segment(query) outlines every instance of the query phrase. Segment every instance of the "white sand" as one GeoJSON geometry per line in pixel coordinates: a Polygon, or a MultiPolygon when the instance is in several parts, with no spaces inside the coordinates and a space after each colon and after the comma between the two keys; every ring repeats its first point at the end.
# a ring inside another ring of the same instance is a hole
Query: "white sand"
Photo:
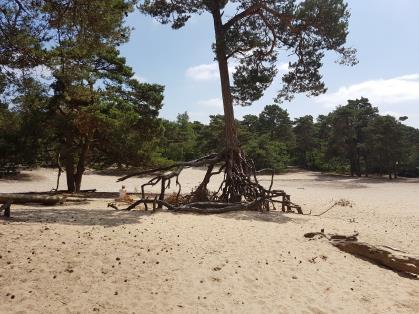
{"type": "MultiPolygon", "coordinates": [[[[299,172],[276,177],[276,188],[284,188],[306,212],[319,213],[341,198],[349,200],[354,207],[336,207],[321,217],[292,215],[273,212],[266,214],[245,212],[208,216],[184,214],[159,213],[152,215],[143,211],[119,212],[106,208],[107,199],[97,199],[87,204],[57,206],[53,208],[41,206],[17,206],[12,208],[13,220],[0,222],[0,313],[86,313],[90,312],[115,313],[163,313],[168,312],[201,313],[225,312],[230,313],[419,313],[419,280],[411,279],[339,251],[324,240],[309,241],[303,237],[304,232],[321,231],[349,234],[355,230],[360,232],[360,240],[399,248],[414,254],[419,254],[419,180],[405,180],[393,181],[329,176],[308,172],[299,172]]],[[[55,173],[48,170],[30,171],[26,180],[14,181],[0,180],[0,192],[46,191],[55,186],[55,173]]],[[[115,183],[116,177],[109,176],[87,175],[83,182],[83,188],[97,188],[101,191],[117,191],[121,184],[115,183]]],[[[183,176],[183,187],[186,192],[198,183],[203,174],[200,170],[189,170],[183,176]]],[[[128,190],[132,190],[145,180],[131,179],[126,182],[128,190]]]]}

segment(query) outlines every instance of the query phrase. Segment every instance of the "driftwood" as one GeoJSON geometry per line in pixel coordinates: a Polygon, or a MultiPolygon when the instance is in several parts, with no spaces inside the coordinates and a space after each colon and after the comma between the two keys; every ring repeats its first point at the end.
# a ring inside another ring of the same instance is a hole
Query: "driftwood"
{"type": "Polygon", "coordinates": [[[9,194],[4,193],[0,194],[0,203],[5,203],[10,202],[14,204],[22,204],[31,203],[47,205],[54,205],[59,203],[63,203],[66,199],[64,197],[56,196],[39,195],[17,194],[9,194]]]}
{"type": "Polygon", "coordinates": [[[314,232],[303,235],[307,238],[323,237],[329,240],[332,245],[343,251],[353,255],[367,260],[371,262],[391,269],[395,271],[409,273],[419,275],[419,256],[414,256],[400,250],[386,246],[376,246],[363,242],[359,242],[357,238],[358,234],[356,234],[349,236],[333,234],[327,235],[323,232],[314,232]]]}
{"type": "Polygon", "coordinates": [[[253,210],[268,211],[272,209],[276,210],[275,204],[280,202],[282,211],[287,212],[295,212],[303,214],[301,207],[291,202],[291,197],[282,190],[272,190],[274,174],[273,169],[263,169],[262,172],[269,172],[272,178],[268,189],[264,187],[258,182],[257,174],[261,172],[256,170],[253,162],[241,154],[236,155],[237,160],[233,163],[231,159],[224,153],[219,154],[213,154],[187,162],[180,162],[167,166],[133,173],[120,178],[118,182],[134,177],[139,177],[147,175],[154,175],[151,179],[141,186],[141,199],[129,206],[126,210],[132,209],[139,204],[144,204],[147,211],[149,203],[158,208],[166,207],[170,210],[177,211],[186,211],[200,213],[219,213],[238,210],[253,210]],[[181,185],[179,181],[179,175],[186,168],[207,166],[207,170],[202,182],[192,193],[181,197],[181,185]],[[170,208],[164,204],[166,190],[170,188],[172,179],[178,188],[176,199],[170,208]],[[208,191],[207,186],[212,176],[222,173],[224,171],[224,178],[216,192],[208,191]],[[145,187],[160,184],[160,193],[158,197],[151,200],[145,197],[145,187]],[[218,166],[218,170],[213,169],[218,166]]]}

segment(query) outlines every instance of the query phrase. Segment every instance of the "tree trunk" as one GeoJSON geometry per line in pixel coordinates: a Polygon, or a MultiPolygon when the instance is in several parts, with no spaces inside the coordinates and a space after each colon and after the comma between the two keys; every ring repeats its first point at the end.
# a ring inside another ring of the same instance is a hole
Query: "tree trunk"
{"type": "Polygon", "coordinates": [[[75,168],[75,161],[76,155],[73,148],[69,147],[64,149],[64,154],[65,166],[66,174],[67,188],[69,192],[79,192],[81,189],[82,176],[83,176],[85,169],[85,164],[87,155],[89,148],[89,144],[88,140],[85,140],[80,148],[80,152],[78,158],[77,165],[75,168]]]}
{"type": "Polygon", "coordinates": [[[365,177],[368,177],[369,175],[369,167],[368,158],[364,156],[365,166],[365,177]]]}
{"type": "Polygon", "coordinates": [[[76,190],[75,184],[74,165],[74,156],[72,150],[71,152],[71,148],[67,148],[65,151],[64,157],[65,163],[66,178],[67,186],[67,190],[70,192],[75,192],[76,190]]]}
{"type": "Polygon", "coordinates": [[[76,172],[74,177],[75,185],[75,191],[78,192],[82,189],[81,188],[82,177],[84,173],[85,169],[85,164],[87,155],[89,148],[89,143],[87,139],[86,138],[81,148],[80,156],[78,161],[77,168],[77,172],[76,172]]]}
{"type": "Polygon", "coordinates": [[[212,12],[214,22],[214,26],[216,43],[216,55],[218,63],[220,76],[223,104],[225,125],[226,152],[237,152],[239,149],[239,145],[235,123],[232,94],[231,95],[229,72],[226,51],[225,37],[219,5],[218,1],[214,1],[214,6],[212,12]]]}
{"type": "Polygon", "coordinates": [[[14,204],[25,204],[29,203],[33,204],[34,203],[46,205],[55,205],[55,204],[64,202],[65,198],[59,196],[39,195],[17,194],[11,194],[1,193],[0,196],[0,203],[5,203],[10,202],[14,204]]]}
{"type": "Polygon", "coordinates": [[[354,163],[353,159],[351,159],[350,170],[352,178],[353,177],[355,172],[354,169],[354,163]]]}
{"type": "Polygon", "coordinates": [[[226,43],[225,42],[225,34],[220,11],[220,5],[218,1],[213,1],[212,14],[213,18],[216,44],[216,56],[219,68],[221,86],[223,103],[225,126],[225,148],[224,152],[226,163],[226,183],[223,194],[224,196],[224,201],[231,202],[240,202],[242,196],[233,188],[230,188],[234,185],[237,178],[244,177],[247,171],[246,166],[242,165],[244,160],[240,149],[235,122],[233,105],[233,101],[230,84],[226,43]]]}
{"type": "Polygon", "coordinates": [[[359,148],[357,148],[356,151],[356,173],[358,177],[361,177],[362,176],[361,167],[361,156],[359,148]]]}

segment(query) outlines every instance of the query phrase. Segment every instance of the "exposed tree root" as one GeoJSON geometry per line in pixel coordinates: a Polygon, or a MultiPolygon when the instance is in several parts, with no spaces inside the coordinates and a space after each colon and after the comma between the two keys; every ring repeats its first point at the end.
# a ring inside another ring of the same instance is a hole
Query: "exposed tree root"
{"type": "Polygon", "coordinates": [[[241,151],[227,153],[212,154],[199,159],[187,162],[181,162],[168,166],[137,172],[118,179],[118,183],[134,176],[155,175],[150,180],[141,186],[142,198],[125,209],[130,210],[142,203],[148,211],[148,205],[152,205],[153,210],[164,207],[172,211],[183,211],[208,214],[242,210],[253,210],[268,211],[272,209],[276,210],[275,204],[280,204],[283,212],[296,212],[303,215],[301,207],[291,202],[290,196],[282,190],[273,190],[274,171],[270,169],[256,170],[252,161],[247,159],[241,151]],[[203,180],[196,189],[186,196],[181,194],[181,185],[179,181],[179,175],[186,168],[207,166],[207,170],[203,180]],[[216,175],[224,172],[224,177],[217,191],[211,192],[207,188],[212,176],[216,175]],[[145,186],[156,186],[160,183],[160,193],[157,198],[151,199],[145,197],[145,186]],[[258,181],[257,174],[268,171],[272,176],[269,188],[263,187],[258,181]],[[165,194],[170,187],[172,180],[174,180],[178,189],[176,197],[171,199],[170,203],[166,201],[165,194]]]}
{"type": "Polygon", "coordinates": [[[395,271],[419,275],[419,258],[416,256],[409,255],[403,251],[392,248],[388,246],[374,246],[364,242],[358,242],[357,233],[353,235],[349,236],[333,234],[327,235],[322,232],[315,232],[311,233],[307,233],[304,235],[306,238],[323,237],[329,240],[332,245],[343,251],[351,254],[355,256],[360,257],[372,262],[389,268],[395,271]]]}

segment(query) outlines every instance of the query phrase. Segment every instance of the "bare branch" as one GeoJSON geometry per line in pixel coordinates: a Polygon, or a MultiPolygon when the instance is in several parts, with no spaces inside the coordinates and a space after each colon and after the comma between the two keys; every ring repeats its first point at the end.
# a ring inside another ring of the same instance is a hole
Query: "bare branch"
{"type": "Polygon", "coordinates": [[[224,30],[226,30],[233,26],[235,23],[241,20],[246,17],[251,16],[257,13],[261,8],[262,4],[258,3],[259,4],[255,4],[249,7],[243,11],[239,13],[233,17],[223,25],[224,30]]]}
{"type": "Polygon", "coordinates": [[[217,154],[212,154],[202,158],[188,162],[179,162],[169,166],[156,168],[138,172],[133,173],[125,176],[118,179],[117,182],[120,182],[132,177],[136,176],[140,176],[148,174],[154,174],[152,173],[162,172],[170,170],[174,168],[183,167],[197,167],[212,163],[216,163],[216,162],[221,160],[218,156],[217,154]]]}

